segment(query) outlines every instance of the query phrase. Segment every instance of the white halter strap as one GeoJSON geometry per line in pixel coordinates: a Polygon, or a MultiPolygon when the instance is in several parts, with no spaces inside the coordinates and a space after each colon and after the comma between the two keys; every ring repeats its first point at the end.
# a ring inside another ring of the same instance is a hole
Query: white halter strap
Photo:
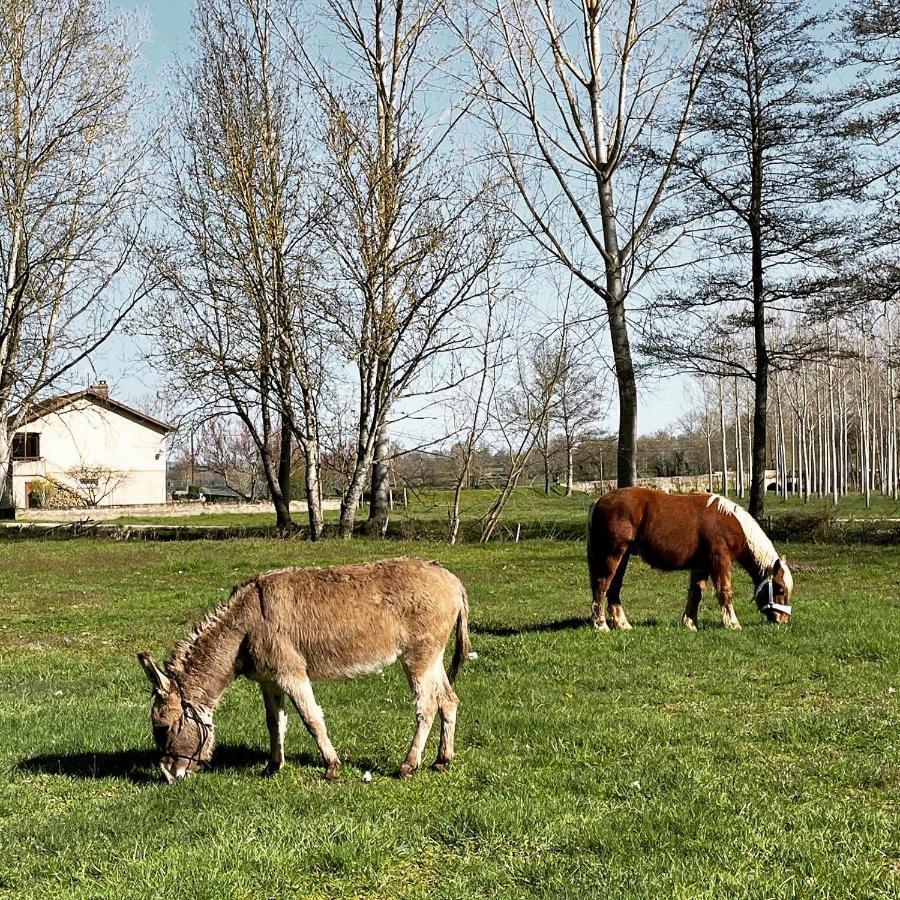
{"type": "Polygon", "coordinates": [[[769,576],[760,583],[757,587],[754,594],[754,600],[759,608],[760,612],[764,613],[769,610],[773,610],[790,616],[792,607],[786,604],[777,603],[774,601],[773,580],[772,576],[769,576]],[[767,595],[763,604],[760,603],[760,594],[767,588],[767,595]]]}

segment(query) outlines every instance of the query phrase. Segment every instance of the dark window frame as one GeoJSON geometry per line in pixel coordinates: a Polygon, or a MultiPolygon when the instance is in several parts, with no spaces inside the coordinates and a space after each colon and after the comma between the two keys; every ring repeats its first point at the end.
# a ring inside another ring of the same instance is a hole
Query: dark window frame
{"type": "Polygon", "coordinates": [[[41,433],[24,431],[13,434],[12,447],[12,459],[15,461],[25,461],[41,459],[40,444],[41,433]]]}

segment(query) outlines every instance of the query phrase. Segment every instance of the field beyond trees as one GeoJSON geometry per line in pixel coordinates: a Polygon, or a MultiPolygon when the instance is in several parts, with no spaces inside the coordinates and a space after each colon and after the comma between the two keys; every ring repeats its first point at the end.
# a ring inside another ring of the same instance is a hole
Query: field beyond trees
{"type": "Polygon", "coordinates": [[[697,635],[678,627],[687,581],[631,563],[623,597],[635,630],[599,636],[587,623],[589,604],[582,542],[527,541],[483,546],[394,541],[130,543],[32,540],[0,543],[0,896],[21,897],[577,897],[894,897],[900,890],[900,633],[897,629],[900,558],[894,548],[786,545],[797,582],[794,621],[784,629],[765,625],[749,603],[750,584],[742,574],[734,585],[743,632],[724,632],[711,596],[704,603],[697,635]],[[226,694],[216,718],[218,746],[212,770],[175,787],[165,787],[153,764],[147,684],[133,656],[140,648],[164,656],[197,618],[248,574],[286,564],[328,564],[402,554],[439,558],[465,581],[471,598],[474,650],[456,685],[461,698],[457,760],[443,776],[425,770],[407,783],[394,777],[414,729],[409,694],[401,671],[316,688],[333,741],[344,762],[342,783],[326,784],[312,741],[291,712],[285,770],[272,780],[259,777],[268,743],[256,686],[240,681],[226,694]]]}

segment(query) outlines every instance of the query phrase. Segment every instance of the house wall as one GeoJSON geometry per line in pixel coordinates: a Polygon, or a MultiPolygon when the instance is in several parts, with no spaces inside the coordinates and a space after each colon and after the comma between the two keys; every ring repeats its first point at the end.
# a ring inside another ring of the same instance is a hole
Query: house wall
{"type": "Polygon", "coordinates": [[[26,483],[42,476],[82,493],[90,489],[79,484],[79,477],[88,473],[79,470],[97,468],[101,469],[99,493],[106,493],[105,484],[111,488],[100,502],[100,506],[164,503],[166,499],[166,434],[150,428],[113,410],[105,409],[84,398],[71,406],[30,423],[20,430],[41,433],[40,460],[18,461],[14,464],[13,488],[16,507],[25,508],[26,483]]]}

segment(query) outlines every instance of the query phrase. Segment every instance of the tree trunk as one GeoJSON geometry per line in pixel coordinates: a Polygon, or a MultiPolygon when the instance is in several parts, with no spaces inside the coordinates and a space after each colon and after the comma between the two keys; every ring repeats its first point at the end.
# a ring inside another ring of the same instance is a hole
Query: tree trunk
{"type": "Polygon", "coordinates": [[[385,423],[379,429],[376,437],[374,458],[371,469],[371,499],[368,520],[380,526],[384,524],[389,516],[390,508],[389,424],[385,423]]]}
{"type": "Polygon", "coordinates": [[[15,518],[15,505],[13,495],[13,483],[12,478],[13,468],[11,448],[11,436],[6,426],[7,415],[0,408],[0,520],[15,518]]]}
{"type": "Polygon", "coordinates": [[[573,492],[574,470],[574,449],[572,443],[567,440],[566,445],[566,484],[565,497],[571,497],[573,492]]]}
{"type": "Polygon", "coordinates": [[[724,399],[724,393],[722,379],[718,378],[719,398],[719,409],[721,444],[722,474],[722,482],[721,491],[723,496],[728,497],[728,476],[727,453],[727,436],[725,424],[724,399]]]}
{"type": "Polygon", "coordinates": [[[289,421],[283,417],[281,422],[277,479],[278,491],[273,493],[273,501],[276,513],[276,525],[280,533],[287,533],[293,530],[294,524],[291,518],[290,507],[291,481],[291,464],[292,434],[289,421]]]}
{"type": "Polygon", "coordinates": [[[758,227],[754,225],[751,229],[754,339],[755,357],[753,429],[751,452],[751,482],[749,512],[756,519],[761,518],[765,508],[765,473],[766,467],[768,384],[769,365],[765,326],[765,308],[761,237],[758,227]]]}
{"type": "Polygon", "coordinates": [[[306,440],[303,446],[305,465],[305,489],[308,512],[308,519],[310,530],[310,539],[315,542],[322,537],[323,529],[323,518],[321,500],[321,493],[319,447],[317,441],[306,440]]]}
{"type": "Polygon", "coordinates": [[[606,304],[618,391],[619,407],[619,425],[617,455],[617,487],[634,486],[637,482],[636,454],[637,450],[637,417],[638,411],[637,388],[625,313],[625,288],[622,278],[620,254],[616,229],[616,213],[611,181],[607,178],[603,180],[600,192],[600,205],[605,248],[608,258],[605,262],[606,278],[606,304]]]}

